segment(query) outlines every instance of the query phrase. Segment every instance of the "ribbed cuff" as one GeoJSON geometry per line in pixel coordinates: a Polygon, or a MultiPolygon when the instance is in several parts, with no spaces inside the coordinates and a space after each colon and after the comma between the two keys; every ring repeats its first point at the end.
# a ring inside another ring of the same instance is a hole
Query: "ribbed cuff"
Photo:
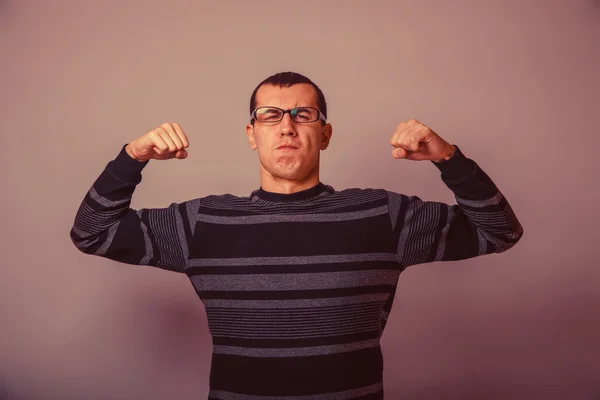
{"type": "Polygon", "coordinates": [[[125,182],[138,183],[141,181],[141,172],[148,163],[149,161],[140,162],[134,159],[127,153],[125,149],[127,145],[124,145],[115,159],[109,163],[109,168],[112,173],[125,182]]]}
{"type": "Polygon", "coordinates": [[[456,151],[450,159],[436,163],[437,162],[431,162],[440,170],[442,179],[446,182],[451,183],[459,183],[465,181],[475,171],[475,163],[464,155],[458,146],[454,145],[456,151]]]}

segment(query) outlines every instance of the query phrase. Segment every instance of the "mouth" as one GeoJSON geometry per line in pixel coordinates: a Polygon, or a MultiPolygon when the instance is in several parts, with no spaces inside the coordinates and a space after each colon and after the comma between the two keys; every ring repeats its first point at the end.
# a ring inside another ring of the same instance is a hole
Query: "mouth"
{"type": "Polygon", "coordinates": [[[282,150],[293,150],[298,149],[297,147],[290,145],[284,145],[277,147],[277,149],[282,150]]]}

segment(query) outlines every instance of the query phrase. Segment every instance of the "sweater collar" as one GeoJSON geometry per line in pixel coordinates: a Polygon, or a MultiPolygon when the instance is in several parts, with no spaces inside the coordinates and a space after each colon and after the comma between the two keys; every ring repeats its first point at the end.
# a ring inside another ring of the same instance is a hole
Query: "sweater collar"
{"type": "Polygon", "coordinates": [[[308,200],[312,198],[319,197],[327,192],[332,193],[334,189],[320,182],[316,186],[297,192],[289,194],[275,193],[266,191],[261,187],[253,194],[263,200],[274,202],[291,202],[308,200]]]}

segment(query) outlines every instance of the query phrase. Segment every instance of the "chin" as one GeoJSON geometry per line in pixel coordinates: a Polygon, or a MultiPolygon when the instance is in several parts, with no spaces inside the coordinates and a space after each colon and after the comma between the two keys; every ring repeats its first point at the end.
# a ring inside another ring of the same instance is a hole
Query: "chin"
{"type": "Polygon", "coordinates": [[[306,177],[310,175],[310,170],[297,163],[287,164],[282,165],[280,164],[276,165],[272,168],[268,169],[268,171],[272,176],[283,179],[296,181],[305,179],[306,177]]]}
{"type": "Polygon", "coordinates": [[[304,178],[309,174],[307,172],[296,169],[291,170],[289,169],[279,169],[275,170],[270,173],[275,177],[284,179],[289,180],[295,180],[293,181],[305,179],[304,178]]]}
{"type": "Polygon", "coordinates": [[[296,181],[301,181],[309,177],[312,173],[316,169],[317,165],[309,165],[313,163],[307,163],[302,161],[309,161],[290,157],[281,157],[269,163],[262,164],[261,168],[275,178],[296,181]]]}

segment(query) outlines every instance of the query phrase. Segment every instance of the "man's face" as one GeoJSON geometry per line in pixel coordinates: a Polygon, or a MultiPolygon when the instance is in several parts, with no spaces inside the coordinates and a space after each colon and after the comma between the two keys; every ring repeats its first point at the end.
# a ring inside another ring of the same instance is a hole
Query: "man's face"
{"type": "MultiPolygon", "coordinates": [[[[314,122],[300,123],[293,121],[288,112],[278,123],[268,123],[254,120],[254,125],[248,123],[246,130],[250,146],[253,150],[257,150],[261,167],[261,174],[269,174],[276,179],[303,181],[314,175],[318,175],[320,151],[327,148],[332,132],[331,124],[323,124],[321,119],[314,122]]],[[[310,84],[297,84],[287,88],[270,85],[262,85],[256,93],[256,108],[267,106],[272,106],[287,110],[299,107],[312,107],[318,109],[317,96],[316,90],[310,84]]]]}

